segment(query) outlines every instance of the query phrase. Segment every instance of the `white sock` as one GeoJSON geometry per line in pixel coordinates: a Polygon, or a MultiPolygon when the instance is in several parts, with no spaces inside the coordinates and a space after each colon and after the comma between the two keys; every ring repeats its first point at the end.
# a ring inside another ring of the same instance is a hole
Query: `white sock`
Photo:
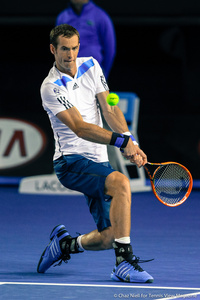
{"type": "Polygon", "coordinates": [[[116,242],[123,244],[130,244],[131,240],[130,242],[130,237],[122,237],[118,239],[115,239],[115,243],[116,242]]]}
{"type": "Polygon", "coordinates": [[[79,249],[79,250],[84,251],[85,250],[82,245],[81,240],[83,236],[84,235],[81,235],[77,237],[77,242],[79,249]]]}

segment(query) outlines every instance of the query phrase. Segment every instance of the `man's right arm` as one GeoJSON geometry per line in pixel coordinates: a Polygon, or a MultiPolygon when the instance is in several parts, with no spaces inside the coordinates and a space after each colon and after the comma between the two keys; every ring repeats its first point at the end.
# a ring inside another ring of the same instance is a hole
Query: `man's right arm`
{"type": "Polygon", "coordinates": [[[89,123],[85,122],[76,107],[72,107],[72,108],[60,112],[56,115],[59,120],[67,126],[80,138],[93,142],[103,144],[109,144],[110,141],[112,136],[112,132],[104,129],[94,124],[89,123]]]}
{"type": "MultiPolygon", "coordinates": [[[[113,134],[114,133],[110,131],[93,124],[85,122],[82,117],[78,110],[74,107],[71,107],[71,108],[60,112],[56,115],[59,120],[67,126],[80,138],[82,138],[91,142],[109,145],[113,134]]],[[[139,168],[142,164],[143,166],[144,161],[142,157],[145,155],[139,147],[133,144],[131,139],[130,138],[124,150],[124,156],[130,159],[137,164],[139,168]]]]}

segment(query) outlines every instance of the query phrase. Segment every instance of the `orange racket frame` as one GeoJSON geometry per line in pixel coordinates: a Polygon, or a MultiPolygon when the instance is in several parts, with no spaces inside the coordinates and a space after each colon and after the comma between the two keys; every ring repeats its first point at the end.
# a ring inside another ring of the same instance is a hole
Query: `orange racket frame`
{"type": "Polygon", "coordinates": [[[191,174],[189,170],[184,166],[179,163],[175,162],[154,163],[149,162],[144,166],[144,167],[150,179],[152,190],[157,199],[163,204],[170,207],[174,207],[178,206],[184,202],[186,201],[186,200],[189,196],[192,190],[193,184],[193,179],[191,174]],[[158,171],[160,165],[160,167],[168,164],[174,164],[178,165],[184,169],[188,174],[189,178],[189,186],[187,191],[184,197],[176,203],[170,204],[167,203],[162,200],[156,192],[154,184],[154,176],[157,171],[158,171]],[[147,164],[154,166],[158,166],[154,172],[153,171],[153,175],[152,176],[147,166],[147,164]]]}

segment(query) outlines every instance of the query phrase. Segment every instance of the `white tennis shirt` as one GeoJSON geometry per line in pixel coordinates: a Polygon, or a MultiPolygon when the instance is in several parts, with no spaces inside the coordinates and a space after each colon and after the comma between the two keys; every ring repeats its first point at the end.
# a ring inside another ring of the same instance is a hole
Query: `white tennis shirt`
{"type": "Polygon", "coordinates": [[[77,66],[77,72],[74,77],[74,78],[66,74],[59,71],[54,64],[48,75],[43,82],[41,88],[41,92],[42,104],[48,115],[50,120],[54,135],[55,143],[55,151],[53,159],[57,159],[62,155],[78,154],[97,162],[103,162],[108,161],[107,146],[87,141],[79,137],[56,117],[58,113],[74,106],[77,108],[85,122],[95,124],[103,128],[103,125],[99,105],[96,96],[97,94],[109,89],[99,63],[92,57],[86,57],[82,58],[77,58],[76,62],[77,66]]]}

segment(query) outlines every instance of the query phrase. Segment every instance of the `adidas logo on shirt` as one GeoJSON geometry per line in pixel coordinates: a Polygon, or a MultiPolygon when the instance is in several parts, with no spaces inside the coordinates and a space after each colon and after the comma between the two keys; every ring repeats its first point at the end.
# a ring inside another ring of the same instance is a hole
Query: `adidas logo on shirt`
{"type": "Polygon", "coordinates": [[[78,85],[76,82],[73,87],[73,91],[74,90],[80,87],[78,85]]]}

